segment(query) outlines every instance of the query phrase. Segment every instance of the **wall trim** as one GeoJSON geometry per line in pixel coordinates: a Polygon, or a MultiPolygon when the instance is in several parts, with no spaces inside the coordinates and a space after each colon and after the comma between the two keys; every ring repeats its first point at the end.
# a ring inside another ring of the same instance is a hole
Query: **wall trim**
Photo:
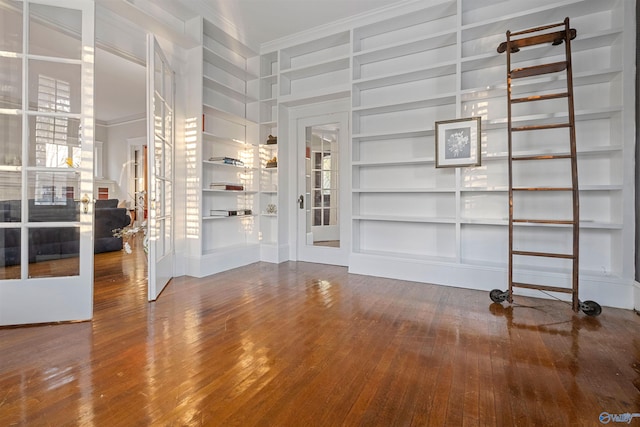
{"type": "MultiPolygon", "coordinates": [[[[493,289],[507,290],[508,286],[507,273],[506,268],[481,266],[433,261],[390,257],[386,256],[352,253],[349,262],[349,273],[403,280],[439,285],[478,290],[487,292],[487,303],[490,302],[488,292],[493,289]]],[[[603,306],[627,309],[633,309],[633,301],[634,289],[633,283],[624,279],[615,277],[593,276],[582,274],[580,278],[579,296],[581,301],[592,300],[603,306]],[[606,287],[606,292],[601,291],[606,287]]],[[[531,272],[526,279],[539,283],[550,283],[566,278],[566,275],[544,272],[531,272]]],[[[518,289],[517,295],[528,296],[549,299],[545,294],[537,291],[529,291],[525,289],[518,289]]],[[[640,291],[637,281],[635,291],[636,297],[640,291]]]]}

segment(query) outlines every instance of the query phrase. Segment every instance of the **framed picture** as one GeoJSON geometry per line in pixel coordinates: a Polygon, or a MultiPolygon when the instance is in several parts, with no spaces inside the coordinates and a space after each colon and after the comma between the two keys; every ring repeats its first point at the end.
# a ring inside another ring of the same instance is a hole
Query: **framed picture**
{"type": "Polygon", "coordinates": [[[435,150],[436,168],[451,167],[480,166],[481,162],[481,149],[480,145],[481,123],[481,117],[472,117],[468,118],[435,122],[435,150]]]}

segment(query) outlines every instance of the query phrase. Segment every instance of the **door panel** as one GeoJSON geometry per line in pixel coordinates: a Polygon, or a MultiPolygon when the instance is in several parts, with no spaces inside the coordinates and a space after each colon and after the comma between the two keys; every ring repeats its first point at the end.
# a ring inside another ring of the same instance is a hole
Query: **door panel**
{"type": "Polygon", "coordinates": [[[153,35],[149,34],[148,39],[147,71],[148,105],[148,146],[151,154],[148,160],[150,200],[149,219],[149,281],[148,300],[152,301],[156,299],[173,276],[174,263],[173,230],[173,199],[172,195],[173,181],[174,136],[173,124],[174,120],[174,74],[166,58],[153,35]]]}
{"type": "Polygon", "coordinates": [[[26,1],[0,0],[0,97],[0,132],[3,136],[0,146],[0,306],[0,325],[10,325],[91,319],[93,306],[93,205],[87,202],[93,198],[93,150],[94,128],[93,100],[94,50],[94,2],[79,0],[38,0],[26,1]]]}
{"type": "Polygon", "coordinates": [[[348,113],[331,113],[322,115],[300,118],[297,123],[298,171],[298,196],[299,194],[297,253],[297,260],[338,265],[348,265],[349,244],[349,230],[348,175],[348,113]]]}

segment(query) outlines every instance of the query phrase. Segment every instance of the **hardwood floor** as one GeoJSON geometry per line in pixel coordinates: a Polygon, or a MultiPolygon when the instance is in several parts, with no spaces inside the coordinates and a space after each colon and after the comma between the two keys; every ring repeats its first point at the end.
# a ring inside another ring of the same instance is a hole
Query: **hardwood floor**
{"type": "Polygon", "coordinates": [[[98,255],[95,288],[95,317],[93,322],[0,329],[0,425],[163,426],[270,426],[512,426],[517,425],[556,426],[600,425],[599,414],[640,413],[640,318],[634,312],[607,308],[596,319],[573,313],[567,305],[554,301],[518,298],[519,306],[491,305],[488,293],[348,274],[343,267],[290,262],[279,265],[260,263],[201,279],[186,277],[174,279],[155,304],[146,303],[144,263],[132,256],[111,253],[98,255]]]}

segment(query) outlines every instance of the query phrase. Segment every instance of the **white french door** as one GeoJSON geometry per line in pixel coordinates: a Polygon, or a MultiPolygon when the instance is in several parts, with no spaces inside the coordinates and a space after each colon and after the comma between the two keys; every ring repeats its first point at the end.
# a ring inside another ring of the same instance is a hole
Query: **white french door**
{"type": "Polygon", "coordinates": [[[10,325],[91,319],[93,308],[93,224],[94,62],[94,2],[87,0],[0,0],[0,136],[0,270],[0,325],[10,325]]]}
{"type": "Polygon", "coordinates": [[[154,36],[150,33],[147,38],[147,115],[148,129],[147,133],[148,143],[148,198],[149,202],[148,215],[148,297],[149,301],[155,300],[173,276],[174,267],[173,198],[174,170],[173,166],[174,150],[174,73],[154,36]]]}
{"type": "Polygon", "coordinates": [[[298,186],[297,201],[297,260],[304,261],[347,266],[350,249],[350,243],[349,162],[349,116],[347,112],[338,112],[298,118],[296,126],[298,186]]]}

